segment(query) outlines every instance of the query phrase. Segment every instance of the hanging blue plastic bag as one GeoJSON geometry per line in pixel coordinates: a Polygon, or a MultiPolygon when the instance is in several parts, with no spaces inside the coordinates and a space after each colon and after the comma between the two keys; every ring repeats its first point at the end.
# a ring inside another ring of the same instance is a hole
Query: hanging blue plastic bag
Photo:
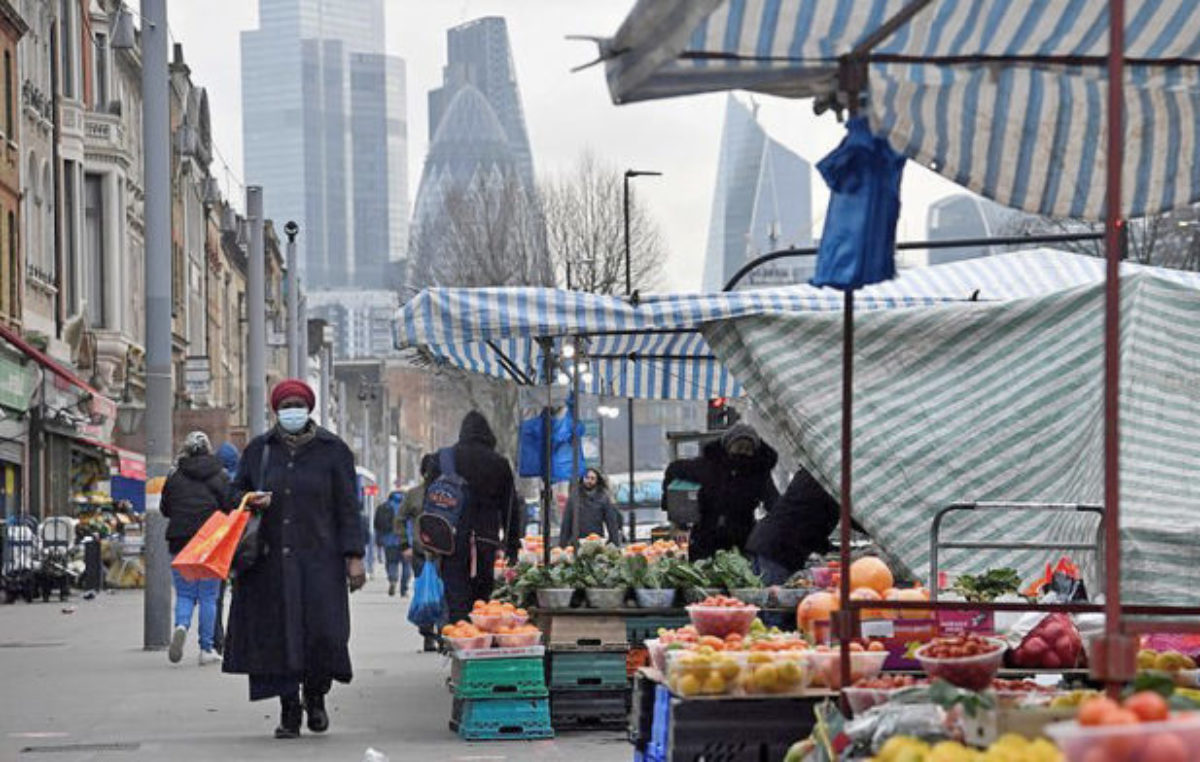
{"type": "Polygon", "coordinates": [[[418,627],[435,627],[446,620],[448,614],[444,594],[444,585],[436,566],[431,560],[427,560],[414,585],[414,593],[407,617],[410,622],[418,627]]]}

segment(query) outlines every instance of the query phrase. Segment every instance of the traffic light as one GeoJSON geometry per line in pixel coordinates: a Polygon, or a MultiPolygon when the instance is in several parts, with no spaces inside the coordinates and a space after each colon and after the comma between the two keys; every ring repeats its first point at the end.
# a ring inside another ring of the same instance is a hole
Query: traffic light
{"type": "Polygon", "coordinates": [[[723,397],[709,399],[707,410],[707,430],[712,431],[726,429],[738,421],[740,417],[736,410],[730,403],[729,398],[723,397]]]}

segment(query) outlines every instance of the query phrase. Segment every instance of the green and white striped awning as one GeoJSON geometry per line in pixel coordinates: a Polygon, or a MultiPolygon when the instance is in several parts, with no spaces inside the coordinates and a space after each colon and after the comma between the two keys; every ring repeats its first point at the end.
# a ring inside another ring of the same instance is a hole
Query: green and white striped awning
{"type": "MultiPolygon", "coordinates": [[[[938,509],[956,501],[1103,502],[1103,284],[1096,283],[1014,301],[867,312],[855,317],[854,502],[856,517],[889,553],[922,579],[928,576],[931,519],[938,509]]],[[[1128,270],[1122,283],[1121,508],[1124,594],[1134,603],[1200,605],[1200,330],[1200,277],[1146,269],[1128,270]]],[[[825,312],[749,316],[706,325],[703,332],[711,347],[785,439],[777,445],[792,450],[835,496],[839,492],[841,397],[841,316],[825,312]]],[[[944,531],[958,539],[1082,542],[1094,539],[1096,519],[1060,513],[1018,521],[1008,514],[985,514],[948,520],[944,531]]],[[[1043,552],[947,552],[942,555],[942,568],[953,573],[1014,565],[1026,575],[1040,570],[1049,555],[1043,552]]],[[[1085,569],[1092,559],[1076,558],[1085,569]]]]}

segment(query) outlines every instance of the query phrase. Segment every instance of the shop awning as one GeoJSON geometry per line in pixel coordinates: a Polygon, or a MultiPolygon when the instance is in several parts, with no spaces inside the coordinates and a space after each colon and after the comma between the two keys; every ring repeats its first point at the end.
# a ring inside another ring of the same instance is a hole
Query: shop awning
{"type": "MultiPolygon", "coordinates": [[[[1108,0],[947,0],[925,3],[908,0],[639,0],[614,36],[601,43],[612,99],[619,103],[730,89],[744,89],[788,97],[828,97],[848,88],[842,75],[858,76],[872,128],[900,152],[972,190],[1008,206],[1054,217],[1103,218],[1108,0]],[[854,71],[842,66],[843,59],[867,44],[854,71]],[[915,9],[915,14],[890,28],[903,11],[915,9]]],[[[1162,0],[1134,4],[1126,19],[1124,217],[1139,217],[1200,202],[1200,4],[1190,0],[1162,0]]]]}
{"type": "Polygon", "coordinates": [[[4,325],[0,325],[0,337],[15,347],[45,368],[64,384],[75,388],[89,396],[89,410],[95,422],[89,423],[81,427],[81,435],[97,438],[104,438],[103,433],[110,430],[116,419],[117,407],[115,402],[104,395],[56,360],[24,339],[19,333],[4,325]]]}
{"type": "MultiPolygon", "coordinates": [[[[741,395],[743,391],[724,363],[717,359],[699,329],[707,323],[760,315],[835,312],[842,310],[841,293],[802,285],[785,288],[706,294],[645,295],[635,307],[625,299],[580,292],[539,288],[435,288],[422,291],[400,310],[396,327],[398,348],[419,348],[436,363],[528,384],[545,384],[538,338],[589,337],[587,350],[594,382],[581,386],[585,392],[625,397],[697,400],[741,395]]],[[[896,280],[862,289],[857,298],[858,310],[886,310],[974,300],[990,301],[1018,299],[1103,281],[1104,262],[1098,258],[1049,250],[1034,250],[904,270],[896,280]]]]}

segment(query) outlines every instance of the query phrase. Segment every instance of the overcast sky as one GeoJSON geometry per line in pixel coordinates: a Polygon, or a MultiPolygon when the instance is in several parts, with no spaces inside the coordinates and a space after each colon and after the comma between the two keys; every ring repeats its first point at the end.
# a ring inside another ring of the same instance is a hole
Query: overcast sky
{"type": "MultiPolygon", "coordinates": [[[[537,174],[544,175],[567,171],[587,149],[619,168],[660,170],[665,176],[635,180],[663,231],[669,250],[665,283],[666,290],[694,290],[700,287],[723,115],[724,93],[621,106],[612,105],[600,65],[572,75],[570,68],[594,60],[597,51],[592,43],[566,40],[566,35],[613,35],[634,0],[386,0],[389,52],[407,59],[409,191],[410,202],[415,198],[428,140],[426,94],[441,83],[447,28],[481,16],[500,15],[506,18],[537,174]]],[[[243,178],[242,157],[239,32],[257,27],[257,0],[169,0],[170,26],[175,41],[181,42],[195,82],[208,89],[215,141],[232,168],[231,186],[238,195],[243,178]]],[[[760,120],[773,136],[813,163],[837,145],[843,131],[832,115],[814,117],[810,102],[758,97],[760,120]]],[[[905,179],[899,240],[923,238],[927,205],[957,187],[910,162],[905,179]]],[[[814,219],[819,230],[827,201],[823,182],[814,174],[814,219]]],[[[225,184],[224,172],[218,164],[214,169],[225,184]]]]}

